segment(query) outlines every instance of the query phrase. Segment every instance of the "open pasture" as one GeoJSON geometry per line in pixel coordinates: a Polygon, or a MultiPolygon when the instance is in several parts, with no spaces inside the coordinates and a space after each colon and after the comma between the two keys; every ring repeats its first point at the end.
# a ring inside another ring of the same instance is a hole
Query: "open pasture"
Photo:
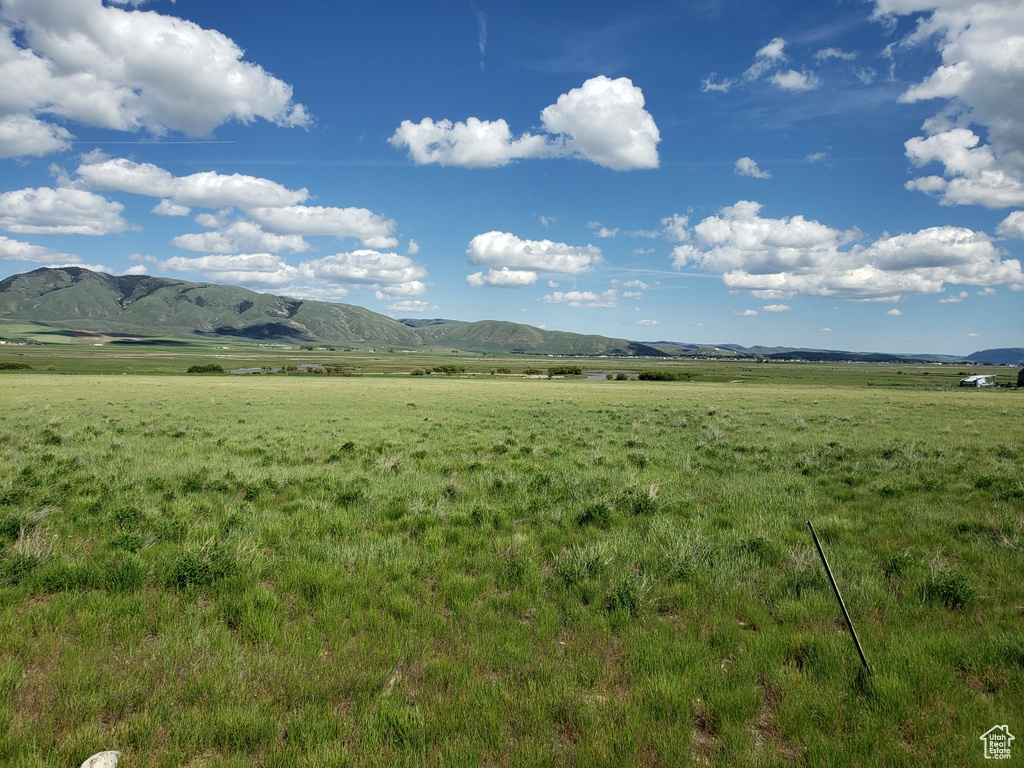
{"type": "Polygon", "coordinates": [[[129,766],[532,765],[983,765],[981,734],[997,723],[1024,730],[1024,400],[1018,392],[747,383],[578,381],[425,377],[64,376],[6,373],[0,388],[0,765],[74,765],[102,749],[121,749],[129,766]],[[863,675],[805,526],[811,518],[823,542],[875,674],[863,675]]]}

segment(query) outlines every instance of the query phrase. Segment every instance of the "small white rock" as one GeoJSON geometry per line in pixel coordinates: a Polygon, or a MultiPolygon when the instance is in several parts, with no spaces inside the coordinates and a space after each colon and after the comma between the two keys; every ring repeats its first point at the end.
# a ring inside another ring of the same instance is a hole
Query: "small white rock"
{"type": "Polygon", "coordinates": [[[105,751],[93,755],[83,762],[81,768],[116,768],[121,754],[119,751],[105,751]]]}

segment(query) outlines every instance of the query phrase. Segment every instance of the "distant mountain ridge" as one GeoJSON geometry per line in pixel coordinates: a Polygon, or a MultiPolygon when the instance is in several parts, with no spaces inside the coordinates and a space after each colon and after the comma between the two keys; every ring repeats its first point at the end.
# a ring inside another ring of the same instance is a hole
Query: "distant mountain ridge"
{"type": "Polygon", "coordinates": [[[298,342],[364,343],[406,347],[447,346],[479,352],[598,356],[665,356],[660,350],[629,340],[545,330],[522,324],[501,321],[397,320],[355,305],[303,300],[254,292],[244,288],[140,275],[113,276],[79,267],[42,268],[0,280],[0,318],[40,323],[57,327],[99,333],[175,338],[223,336],[298,342]]]}
{"type": "Polygon", "coordinates": [[[911,363],[931,362],[1024,365],[1024,348],[988,349],[967,356],[872,353],[770,346],[712,345],[670,341],[640,342],[602,336],[547,330],[509,321],[491,320],[471,322],[438,318],[397,320],[355,305],[298,299],[256,292],[239,287],[142,275],[114,276],[80,267],[39,268],[0,280],[0,319],[18,320],[85,332],[174,339],[231,337],[264,340],[365,344],[407,347],[445,347],[485,353],[516,353],[540,355],[751,358],[837,362],[878,362],[911,363]]]}

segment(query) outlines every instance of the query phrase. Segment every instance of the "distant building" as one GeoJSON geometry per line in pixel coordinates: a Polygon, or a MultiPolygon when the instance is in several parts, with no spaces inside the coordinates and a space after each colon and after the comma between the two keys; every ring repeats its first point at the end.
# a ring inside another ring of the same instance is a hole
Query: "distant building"
{"type": "Polygon", "coordinates": [[[961,380],[959,386],[962,387],[996,387],[995,375],[973,375],[961,380]]]}

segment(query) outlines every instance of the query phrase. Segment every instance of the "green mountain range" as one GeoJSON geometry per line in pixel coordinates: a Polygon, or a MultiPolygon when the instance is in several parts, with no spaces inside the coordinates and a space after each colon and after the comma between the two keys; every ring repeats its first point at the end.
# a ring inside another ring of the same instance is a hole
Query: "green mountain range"
{"type": "Polygon", "coordinates": [[[396,320],[358,306],[318,301],[308,301],[250,291],[244,288],[139,275],[114,276],[77,267],[42,268],[0,280],[0,318],[43,324],[59,328],[105,334],[182,339],[228,337],[299,342],[354,343],[410,347],[451,347],[468,351],[566,355],[665,356],[660,349],[622,339],[544,330],[527,325],[502,321],[396,320]]]}

